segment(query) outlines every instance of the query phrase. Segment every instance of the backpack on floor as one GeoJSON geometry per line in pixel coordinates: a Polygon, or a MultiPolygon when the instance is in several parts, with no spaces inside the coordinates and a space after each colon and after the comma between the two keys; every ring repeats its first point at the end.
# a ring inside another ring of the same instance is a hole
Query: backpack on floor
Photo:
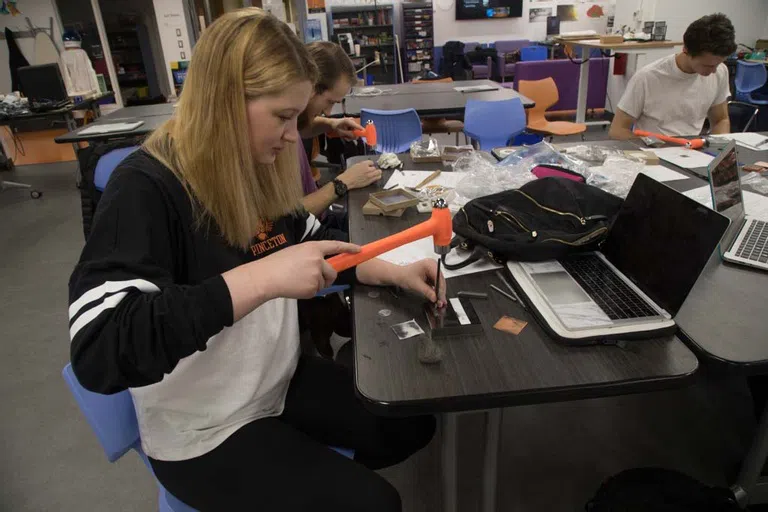
{"type": "Polygon", "coordinates": [[[741,511],[732,494],[728,489],[708,486],[689,476],[677,471],[658,468],[637,468],[624,471],[606,480],[585,507],[585,512],[737,512],[741,511]]]}
{"type": "Polygon", "coordinates": [[[472,79],[472,67],[470,62],[464,52],[464,43],[457,41],[448,41],[443,47],[442,59],[440,66],[440,72],[442,77],[449,77],[456,81],[472,79]]]}
{"type": "Polygon", "coordinates": [[[598,244],[604,240],[622,204],[622,199],[595,187],[563,177],[545,177],[527,183],[518,189],[510,190],[470,200],[453,218],[453,231],[457,234],[450,246],[472,251],[471,256],[459,263],[449,263],[443,255],[442,260],[448,270],[462,268],[486,256],[501,265],[508,260],[521,261],[540,261],[559,258],[571,253],[595,250],[598,244]]]}

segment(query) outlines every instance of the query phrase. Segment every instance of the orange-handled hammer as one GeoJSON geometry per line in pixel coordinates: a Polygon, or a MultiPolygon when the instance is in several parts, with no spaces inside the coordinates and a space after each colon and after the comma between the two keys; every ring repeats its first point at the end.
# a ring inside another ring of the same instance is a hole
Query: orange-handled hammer
{"type": "Polygon", "coordinates": [[[450,244],[452,236],[452,220],[446,203],[443,199],[439,199],[434,202],[430,219],[403,231],[362,246],[361,252],[354,254],[342,254],[331,257],[326,261],[338,272],[351,268],[391,250],[411,242],[430,236],[434,238],[434,249],[437,254],[447,254],[450,250],[450,244]]]}
{"type": "Polygon", "coordinates": [[[655,137],[663,141],[684,146],[693,149],[699,149],[705,146],[705,139],[686,139],[677,137],[673,137],[637,129],[633,133],[640,137],[655,137]]]}
{"type": "MultiPolygon", "coordinates": [[[[360,130],[354,130],[353,133],[356,138],[365,138],[368,146],[373,147],[377,145],[377,134],[375,126],[373,122],[369,120],[364,128],[360,130]]],[[[330,138],[337,138],[341,136],[338,133],[334,131],[330,131],[325,134],[330,138]]],[[[358,121],[360,119],[355,119],[358,121]]]]}

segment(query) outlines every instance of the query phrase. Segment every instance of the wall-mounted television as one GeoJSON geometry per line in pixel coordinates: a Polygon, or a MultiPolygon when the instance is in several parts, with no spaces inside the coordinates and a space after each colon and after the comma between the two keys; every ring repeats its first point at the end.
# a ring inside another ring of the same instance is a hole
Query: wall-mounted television
{"type": "Polygon", "coordinates": [[[523,9],[523,0],[455,0],[456,6],[456,20],[463,20],[486,19],[499,19],[517,17],[521,17],[523,9]]]}

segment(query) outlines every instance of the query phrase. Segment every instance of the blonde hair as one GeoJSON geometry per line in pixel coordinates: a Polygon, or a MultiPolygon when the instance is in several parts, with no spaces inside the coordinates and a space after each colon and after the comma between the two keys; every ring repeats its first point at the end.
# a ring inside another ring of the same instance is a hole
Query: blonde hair
{"type": "Polygon", "coordinates": [[[214,221],[225,239],[234,247],[247,248],[260,223],[295,212],[299,207],[302,194],[296,144],[288,144],[271,165],[256,164],[251,151],[246,102],[266,95],[279,93],[292,84],[303,81],[316,82],[317,69],[305,47],[287,25],[259,8],[247,8],[224,14],[205,30],[196,45],[179,103],[173,118],[156,130],[144,143],[144,148],[173,172],[182,183],[191,197],[199,227],[214,221]]]}

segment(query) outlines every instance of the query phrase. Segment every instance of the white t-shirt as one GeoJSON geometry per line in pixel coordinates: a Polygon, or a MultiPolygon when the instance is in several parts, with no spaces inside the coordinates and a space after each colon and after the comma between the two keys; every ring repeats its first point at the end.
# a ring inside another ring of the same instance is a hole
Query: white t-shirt
{"type": "Polygon", "coordinates": [[[722,63],[715,72],[706,77],[695,73],[691,74],[684,73],[677,65],[674,54],[645,66],[630,79],[628,86],[618,105],[619,109],[636,119],[635,128],[671,136],[685,136],[698,135],[701,131],[710,108],[726,101],[730,94],[727,67],[722,63]]]}

